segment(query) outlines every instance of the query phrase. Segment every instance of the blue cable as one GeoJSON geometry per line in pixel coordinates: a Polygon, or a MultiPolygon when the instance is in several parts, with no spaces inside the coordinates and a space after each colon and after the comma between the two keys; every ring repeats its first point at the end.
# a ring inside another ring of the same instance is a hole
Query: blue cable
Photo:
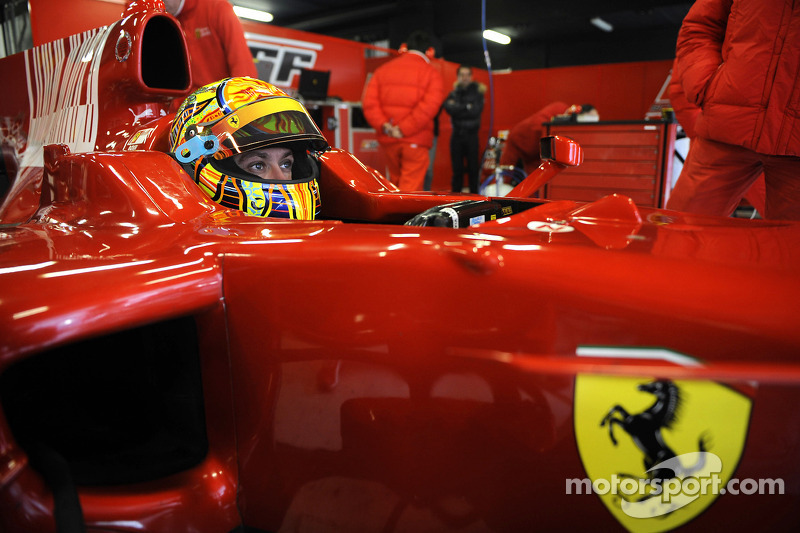
{"type": "MultiPolygon", "coordinates": [[[[489,92],[490,114],[488,135],[486,147],[489,148],[490,143],[494,126],[494,97],[493,76],[490,55],[487,46],[487,41],[483,34],[486,29],[486,0],[482,0],[481,5],[481,35],[485,61],[489,77],[489,92]]],[[[483,152],[483,157],[480,165],[481,169],[485,160],[486,148],[483,152]]]]}

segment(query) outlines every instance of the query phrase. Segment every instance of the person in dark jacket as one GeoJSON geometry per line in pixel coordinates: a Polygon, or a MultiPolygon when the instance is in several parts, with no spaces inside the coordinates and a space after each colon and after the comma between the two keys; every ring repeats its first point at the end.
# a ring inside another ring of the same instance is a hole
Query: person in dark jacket
{"type": "Polygon", "coordinates": [[[466,164],[470,193],[478,193],[479,167],[479,142],[478,135],[484,103],[485,86],[472,80],[472,68],[463,65],[458,68],[456,84],[445,101],[444,106],[445,111],[451,116],[452,132],[450,143],[452,174],[451,188],[452,192],[461,192],[466,164]]]}

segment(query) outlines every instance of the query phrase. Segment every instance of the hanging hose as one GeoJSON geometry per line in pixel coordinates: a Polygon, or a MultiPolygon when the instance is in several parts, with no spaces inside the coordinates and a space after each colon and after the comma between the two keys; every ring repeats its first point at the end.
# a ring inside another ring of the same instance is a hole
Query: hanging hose
{"type": "Polygon", "coordinates": [[[481,36],[484,55],[486,65],[489,76],[489,124],[488,135],[486,145],[478,169],[482,169],[486,159],[486,155],[487,151],[491,146],[492,133],[494,128],[494,90],[492,69],[491,64],[491,60],[487,45],[487,41],[483,34],[486,29],[486,0],[481,0],[481,36]]]}
{"type": "MultiPolygon", "coordinates": [[[[489,99],[490,107],[489,134],[489,138],[491,138],[493,129],[494,117],[494,94],[493,77],[491,64],[491,60],[487,45],[487,41],[483,34],[486,29],[486,0],[482,0],[481,15],[481,35],[485,61],[489,77],[489,99]]],[[[488,138],[487,140],[487,147],[488,145],[488,138]]]]}

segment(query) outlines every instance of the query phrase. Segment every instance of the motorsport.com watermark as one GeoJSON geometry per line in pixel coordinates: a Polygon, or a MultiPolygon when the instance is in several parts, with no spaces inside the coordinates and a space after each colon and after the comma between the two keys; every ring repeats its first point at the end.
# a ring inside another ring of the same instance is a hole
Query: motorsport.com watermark
{"type": "Polygon", "coordinates": [[[575,478],[566,480],[566,494],[589,494],[593,493],[601,495],[609,494],[632,496],[658,496],[663,494],[663,500],[668,503],[674,496],[681,494],[692,496],[709,494],[722,495],[729,493],[734,495],[773,494],[784,494],[784,479],[748,479],[740,480],[736,478],[731,479],[724,487],[720,487],[722,480],[717,477],[700,479],[692,477],[682,479],[672,478],[667,480],[653,479],[637,479],[626,477],[621,478],[613,473],[611,480],[599,479],[592,481],[588,479],[579,479],[575,478]]]}
{"type": "Polygon", "coordinates": [[[599,478],[594,480],[573,478],[566,480],[566,495],[596,494],[602,496],[609,494],[621,497],[628,505],[623,504],[622,510],[631,516],[642,518],[647,517],[634,509],[647,501],[649,505],[649,516],[664,514],[689,504],[700,496],[709,495],[723,495],[784,494],[784,480],[780,478],[774,479],[743,479],[733,478],[723,485],[723,481],[719,474],[721,470],[721,460],[715,454],[708,452],[694,452],[674,457],[655,465],[647,471],[650,477],[640,478],[624,475],[611,474],[611,480],[599,478]],[[682,464],[703,464],[704,468],[690,471],[682,466],[682,464]],[[653,512],[652,504],[660,504],[665,506],[662,510],[653,512]],[[666,473],[673,474],[667,478],[666,473]]]}

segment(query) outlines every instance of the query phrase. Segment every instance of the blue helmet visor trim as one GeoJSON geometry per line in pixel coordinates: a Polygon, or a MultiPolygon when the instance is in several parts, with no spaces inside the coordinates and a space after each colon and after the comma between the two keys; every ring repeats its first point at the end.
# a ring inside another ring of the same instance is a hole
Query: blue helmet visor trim
{"type": "Polygon", "coordinates": [[[211,155],[215,153],[219,150],[219,141],[214,135],[196,135],[175,148],[175,156],[178,161],[182,163],[190,163],[203,156],[211,155]]]}

